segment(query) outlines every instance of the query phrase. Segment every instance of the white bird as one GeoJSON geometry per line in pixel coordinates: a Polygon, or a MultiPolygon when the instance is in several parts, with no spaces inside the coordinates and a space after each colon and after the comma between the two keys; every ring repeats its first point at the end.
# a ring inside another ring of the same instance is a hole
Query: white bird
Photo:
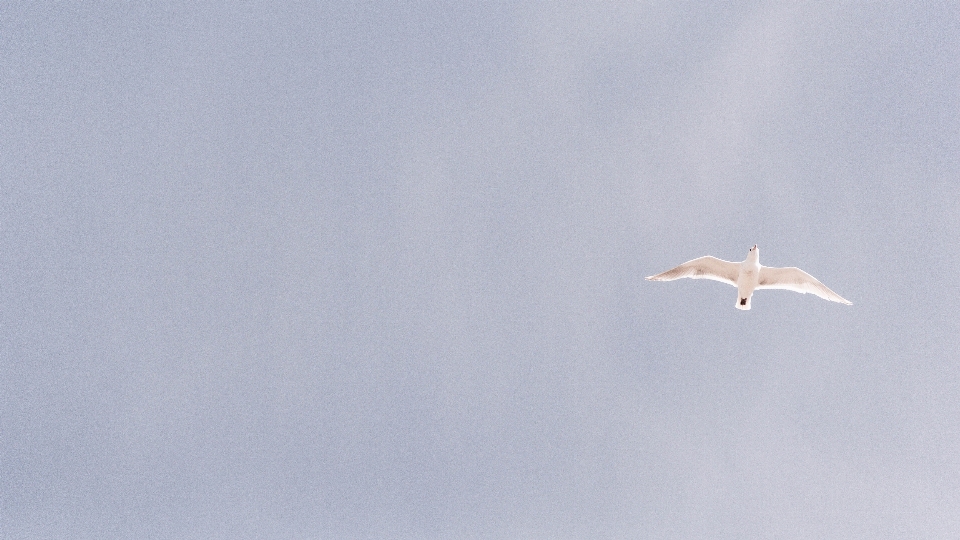
{"type": "Polygon", "coordinates": [[[729,262],[710,256],[701,257],[684,263],[668,271],[645,278],[654,281],[670,281],[682,278],[709,279],[733,285],[738,289],[737,309],[750,310],[752,294],[758,289],[783,289],[801,293],[811,293],[824,299],[849,305],[853,304],[838,295],[812,276],[796,267],[779,268],[762,266],[759,262],[759,248],[755,244],[749,251],[746,259],[740,263],[729,262]]]}

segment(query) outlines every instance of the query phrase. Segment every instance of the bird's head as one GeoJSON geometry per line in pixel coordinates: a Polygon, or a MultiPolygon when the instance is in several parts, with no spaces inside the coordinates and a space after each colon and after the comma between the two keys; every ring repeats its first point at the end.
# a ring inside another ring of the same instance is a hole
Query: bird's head
{"type": "Polygon", "coordinates": [[[759,256],[759,247],[755,244],[748,252],[748,258],[758,258],[759,256]]]}

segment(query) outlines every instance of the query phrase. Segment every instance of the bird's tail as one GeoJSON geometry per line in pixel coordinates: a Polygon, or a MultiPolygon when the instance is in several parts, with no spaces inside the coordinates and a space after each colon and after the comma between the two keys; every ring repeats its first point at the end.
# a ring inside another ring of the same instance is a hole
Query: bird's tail
{"type": "Polygon", "coordinates": [[[742,310],[751,310],[751,304],[752,296],[745,298],[738,297],[737,302],[735,308],[742,310]]]}

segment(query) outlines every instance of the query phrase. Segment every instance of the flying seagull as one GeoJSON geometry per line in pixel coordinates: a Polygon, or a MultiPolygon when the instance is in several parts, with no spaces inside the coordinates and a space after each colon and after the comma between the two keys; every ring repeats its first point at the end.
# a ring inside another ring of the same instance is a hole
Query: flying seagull
{"type": "Polygon", "coordinates": [[[668,271],[645,278],[654,281],[670,281],[682,278],[709,279],[733,285],[738,289],[737,309],[750,310],[752,294],[758,289],[783,289],[801,293],[811,293],[824,299],[849,305],[853,304],[838,295],[812,276],[796,267],[779,268],[762,266],[759,262],[759,248],[755,244],[749,251],[746,259],[740,263],[729,262],[710,256],[701,257],[684,263],[668,271]]]}

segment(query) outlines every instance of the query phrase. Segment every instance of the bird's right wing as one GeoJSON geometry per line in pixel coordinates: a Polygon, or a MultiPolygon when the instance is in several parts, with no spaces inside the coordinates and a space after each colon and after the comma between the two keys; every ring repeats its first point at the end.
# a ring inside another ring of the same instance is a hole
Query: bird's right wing
{"type": "Polygon", "coordinates": [[[803,293],[811,293],[823,299],[849,305],[853,304],[831,290],[809,274],[798,268],[794,267],[779,268],[762,266],[760,271],[757,289],[780,289],[803,293]]]}
{"type": "Polygon", "coordinates": [[[711,256],[705,256],[684,263],[668,271],[645,278],[654,281],[669,281],[682,278],[707,279],[723,282],[736,287],[740,264],[725,261],[711,256]]]}

